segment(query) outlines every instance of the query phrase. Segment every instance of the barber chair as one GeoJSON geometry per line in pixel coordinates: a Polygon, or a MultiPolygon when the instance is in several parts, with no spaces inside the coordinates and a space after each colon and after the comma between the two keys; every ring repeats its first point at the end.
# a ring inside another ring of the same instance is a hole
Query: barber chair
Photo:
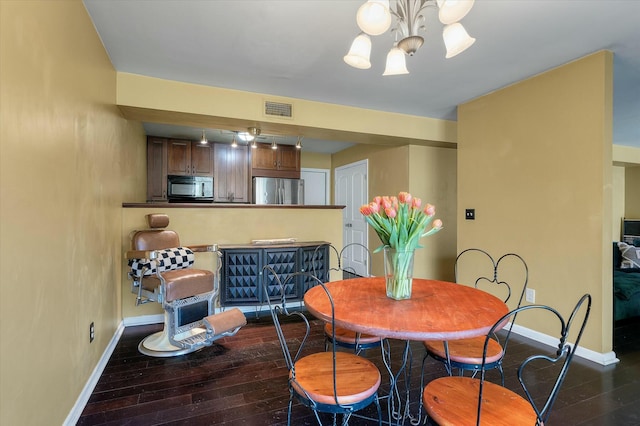
{"type": "Polygon", "coordinates": [[[150,229],[131,232],[131,250],[126,253],[130,269],[129,276],[132,281],[132,292],[136,294],[136,306],[150,302],[160,303],[164,310],[164,330],[148,336],[140,342],[138,349],[143,354],[156,357],[170,357],[190,353],[210,345],[217,339],[235,334],[247,323],[244,315],[237,307],[215,314],[215,306],[219,296],[218,276],[221,265],[221,255],[216,245],[201,245],[186,247],[181,246],[178,235],[175,231],[165,229],[169,223],[169,217],[165,214],[148,214],[146,218],[150,229]],[[194,252],[211,252],[214,256],[216,273],[206,270],[192,268],[195,258],[194,252]]]}

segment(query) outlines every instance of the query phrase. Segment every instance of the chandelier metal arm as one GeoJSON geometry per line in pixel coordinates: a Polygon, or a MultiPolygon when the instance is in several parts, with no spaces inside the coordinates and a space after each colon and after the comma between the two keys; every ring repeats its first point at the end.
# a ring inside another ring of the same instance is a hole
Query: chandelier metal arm
{"type": "Polygon", "coordinates": [[[424,39],[420,32],[426,30],[426,21],[424,13],[429,6],[437,9],[439,21],[444,25],[442,36],[446,50],[445,58],[451,58],[466,50],[475,42],[475,38],[470,37],[460,22],[472,8],[475,0],[395,0],[395,6],[391,6],[389,0],[369,0],[359,8],[356,18],[358,25],[363,32],[359,34],[353,42],[348,54],[344,56],[344,61],[355,68],[370,69],[371,40],[368,35],[378,35],[390,28],[392,18],[395,17],[396,23],[391,28],[391,32],[395,37],[396,42],[387,55],[387,60],[384,75],[394,75],[407,74],[405,55],[413,56],[418,49],[424,44],[424,39]]]}
{"type": "Polygon", "coordinates": [[[396,3],[396,11],[392,8],[389,9],[392,15],[396,17],[398,25],[397,26],[403,38],[411,36],[418,35],[418,30],[421,28],[419,24],[420,18],[424,19],[421,14],[427,7],[436,7],[436,0],[398,0],[396,3]]]}

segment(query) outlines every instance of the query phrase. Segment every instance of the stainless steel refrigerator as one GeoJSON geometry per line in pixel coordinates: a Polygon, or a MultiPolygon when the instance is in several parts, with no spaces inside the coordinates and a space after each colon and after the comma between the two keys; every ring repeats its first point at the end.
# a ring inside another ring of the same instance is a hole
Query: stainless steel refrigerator
{"type": "Polygon", "coordinates": [[[253,180],[253,196],[252,200],[254,204],[304,204],[304,179],[298,179],[271,178],[265,177],[255,177],[253,180]]]}

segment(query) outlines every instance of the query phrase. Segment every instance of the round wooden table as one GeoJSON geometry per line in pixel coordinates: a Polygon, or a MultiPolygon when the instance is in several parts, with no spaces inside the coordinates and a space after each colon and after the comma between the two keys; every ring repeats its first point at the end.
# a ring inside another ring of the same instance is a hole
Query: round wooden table
{"type": "MultiPolygon", "coordinates": [[[[336,326],[383,337],[405,340],[452,340],[485,335],[497,320],[508,312],[508,307],[502,300],[486,292],[464,285],[441,281],[413,278],[412,299],[397,301],[386,296],[385,280],[382,276],[371,278],[359,278],[330,282],[325,284],[334,301],[336,326]]],[[[304,301],[306,307],[314,316],[327,322],[331,322],[331,309],[328,297],[320,285],[305,292],[304,301]]]]}
{"type": "MultiPolygon", "coordinates": [[[[387,297],[384,277],[350,279],[331,282],[325,284],[334,302],[335,326],[382,337],[406,340],[400,367],[396,373],[392,373],[390,352],[382,344],[382,358],[390,376],[390,388],[388,398],[389,423],[404,424],[407,418],[411,424],[421,424],[422,406],[417,417],[410,414],[410,389],[412,356],[409,342],[413,340],[451,340],[486,335],[493,325],[508,312],[508,307],[502,300],[486,292],[464,285],[447,282],[414,278],[411,299],[398,301],[387,297]],[[398,389],[398,382],[404,371],[405,381],[404,399],[398,389]]],[[[331,307],[328,296],[321,286],[315,286],[306,292],[304,298],[305,305],[311,314],[326,322],[331,322],[331,307]]]]}
{"type": "MultiPolygon", "coordinates": [[[[391,355],[382,344],[382,357],[391,379],[389,394],[389,423],[403,424],[407,418],[411,424],[420,424],[422,408],[418,417],[411,416],[409,394],[411,374],[406,374],[404,401],[397,387],[400,376],[407,366],[410,373],[412,360],[410,340],[453,340],[486,335],[494,324],[510,310],[504,302],[491,294],[468,286],[448,282],[414,278],[411,299],[395,300],[387,297],[384,278],[373,277],[328,282],[325,286],[333,298],[336,326],[381,337],[406,340],[400,367],[396,373],[391,372],[391,355]]],[[[331,322],[331,306],[327,294],[320,285],[307,290],[304,296],[304,304],[311,314],[326,322],[331,322]]]]}

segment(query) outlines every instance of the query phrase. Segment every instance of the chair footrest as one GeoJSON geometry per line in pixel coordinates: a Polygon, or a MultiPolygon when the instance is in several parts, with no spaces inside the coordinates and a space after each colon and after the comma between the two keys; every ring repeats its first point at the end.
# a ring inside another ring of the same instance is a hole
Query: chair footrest
{"type": "Polygon", "coordinates": [[[179,342],[183,347],[187,348],[191,348],[197,346],[202,346],[207,344],[207,333],[204,331],[199,333],[191,335],[185,338],[180,340],[176,340],[176,342],[179,342]]]}
{"type": "Polygon", "coordinates": [[[242,312],[237,307],[223,312],[209,316],[204,318],[204,324],[208,332],[212,335],[219,335],[225,333],[231,332],[245,325],[246,325],[246,318],[242,312]]]}

